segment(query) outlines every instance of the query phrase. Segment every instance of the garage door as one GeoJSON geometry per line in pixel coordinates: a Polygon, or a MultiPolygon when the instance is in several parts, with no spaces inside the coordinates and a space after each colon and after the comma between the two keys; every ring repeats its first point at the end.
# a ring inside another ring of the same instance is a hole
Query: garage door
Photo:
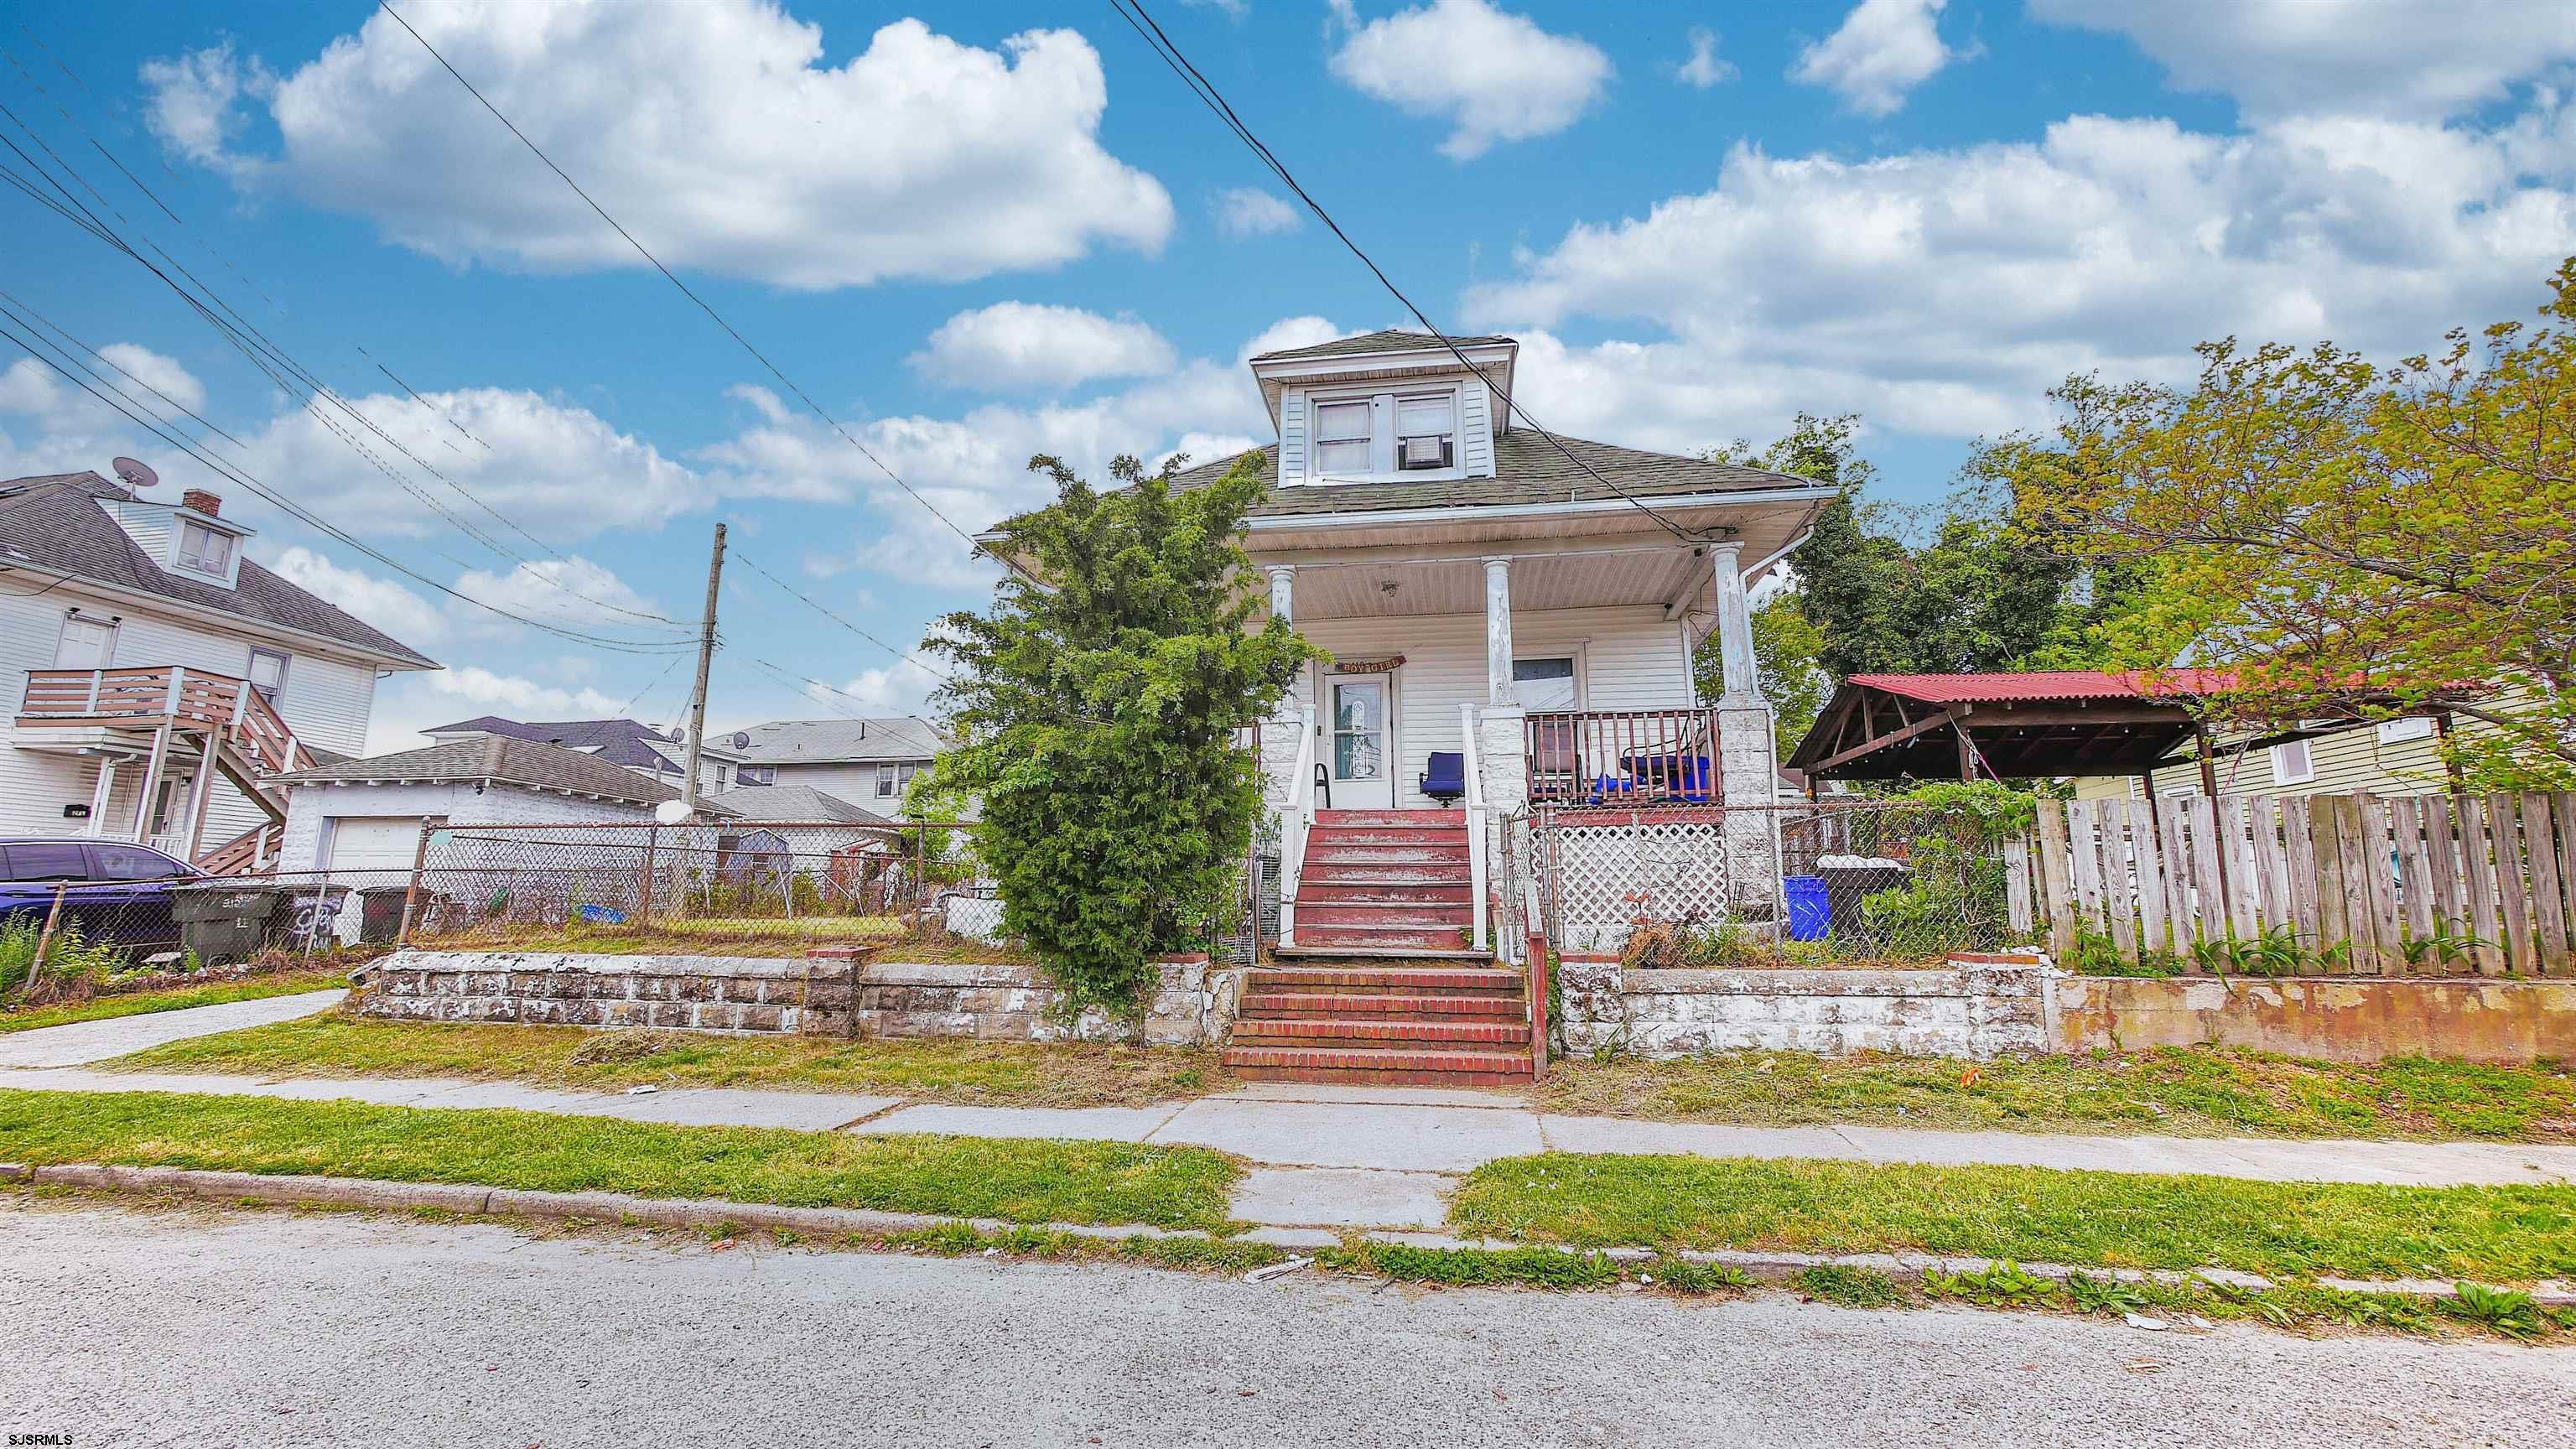
{"type": "Polygon", "coordinates": [[[422,821],[420,816],[402,817],[341,817],[333,820],[326,867],[333,870],[388,869],[408,873],[414,863],[422,821]]]}

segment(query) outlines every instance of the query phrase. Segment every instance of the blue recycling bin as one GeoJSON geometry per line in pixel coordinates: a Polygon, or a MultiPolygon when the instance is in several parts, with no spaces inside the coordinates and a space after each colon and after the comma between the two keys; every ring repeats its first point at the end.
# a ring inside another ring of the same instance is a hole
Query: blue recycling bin
{"type": "Polygon", "coordinates": [[[1788,916],[1788,937],[1798,941],[1820,941],[1827,937],[1830,921],[1830,905],[1825,881],[1820,875],[1791,875],[1783,880],[1788,916]]]}

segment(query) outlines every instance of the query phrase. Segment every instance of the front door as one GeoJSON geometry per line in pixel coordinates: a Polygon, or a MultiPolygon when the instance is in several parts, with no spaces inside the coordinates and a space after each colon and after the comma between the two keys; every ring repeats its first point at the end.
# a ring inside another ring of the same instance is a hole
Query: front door
{"type": "Polygon", "coordinates": [[[1326,676],[1328,737],[1325,743],[1330,772],[1331,806],[1338,809],[1392,809],[1395,801],[1391,723],[1392,674],[1326,676]]]}

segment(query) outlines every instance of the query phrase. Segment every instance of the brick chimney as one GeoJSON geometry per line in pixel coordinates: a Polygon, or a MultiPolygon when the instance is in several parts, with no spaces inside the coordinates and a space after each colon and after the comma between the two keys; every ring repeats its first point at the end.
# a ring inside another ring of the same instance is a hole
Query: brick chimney
{"type": "Polygon", "coordinates": [[[210,517],[219,516],[221,500],[218,494],[194,488],[183,491],[180,502],[183,507],[210,517]]]}

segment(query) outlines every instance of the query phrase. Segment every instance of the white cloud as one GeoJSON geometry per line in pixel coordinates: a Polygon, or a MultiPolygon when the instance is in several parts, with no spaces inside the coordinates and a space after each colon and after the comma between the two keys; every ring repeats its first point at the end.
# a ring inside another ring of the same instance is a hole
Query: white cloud
{"type": "Polygon", "coordinates": [[[990,391],[1063,389],[1100,378],[1160,375],[1175,366],[1174,349],[1152,327],[1128,317],[1113,319],[1076,308],[1009,301],[953,315],[930,336],[927,348],[908,359],[914,370],[940,382],[990,391]]]}
{"type": "MultiPolygon", "coordinates": [[[[615,715],[626,703],[626,696],[613,696],[587,686],[569,689],[478,665],[462,665],[435,672],[397,674],[379,689],[369,726],[366,753],[374,755],[421,747],[429,743],[421,730],[487,712],[521,719],[603,718],[615,715]]],[[[650,667],[640,667],[639,683],[650,676],[650,667]]],[[[560,660],[548,666],[560,670],[560,660]]]]}
{"type": "MultiPolygon", "coordinates": [[[[111,343],[99,349],[99,355],[133,381],[190,411],[202,411],[207,400],[203,383],[175,359],[132,343],[111,343]]],[[[119,379],[120,388],[131,392],[126,379],[119,379]]]]}
{"type": "Polygon", "coordinates": [[[1674,69],[1676,80],[1698,89],[1706,90],[1737,77],[1737,67],[1717,57],[1718,35],[1707,27],[1692,27],[1687,36],[1689,55],[1674,69]]]}
{"type": "MultiPolygon", "coordinates": [[[[1096,135],[1108,96],[1099,54],[1072,30],[1024,31],[990,51],[958,43],[909,18],[884,26],[842,67],[823,69],[824,32],[761,0],[705,0],[685,5],[579,4],[572,0],[423,0],[404,14],[466,77],[664,261],[800,288],[828,288],[894,278],[956,280],[1071,261],[1100,243],[1157,251],[1172,227],[1172,202],[1158,181],[1105,152],[1096,135]]],[[[315,205],[366,214],[393,240],[458,265],[478,260],[548,271],[644,265],[627,244],[475,103],[400,26],[380,12],[269,89],[266,99],[283,147],[272,160],[227,150],[232,105],[257,90],[228,49],[151,63],[144,70],[155,127],[178,153],[230,171],[241,184],[286,189],[315,205]]]]}
{"type": "Polygon", "coordinates": [[[2576,59],[2576,7],[2563,0],[2484,0],[2463,4],[2409,4],[2378,0],[2299,0],[2295,3],[2248,3],[2244,0],[2028,0],[2031,16],[2043,22],[2126,35],[2166,68],[2176,86],[2229,93],[2256,117],[2325,112],[2437,119],[2503,97],[2514,82],[2532,79],[2576,59]]]}
{"type": "Polygon", "coordinates": [[[147,127],[168,148],[202,165],[246,176],[258,170],[256,162],[229,154],[226,148],[243,123],[237,108],[243,99],[273,96],[277,79],[256,56],[246,61],[236,56],[230,40],[220,45],[182,56],[146,61],[139,74],[150,93],[144,110],[147,127]]]}
{"type": "Polygon", "coordinates": [[[542,540],[581,538],[611,528],[650,527],[711,502],[695,473],[586,409],[529,392],[490,388],[424,392],[425,404],[403,395],[377,394],[349,398],[350,405],[402,446],[400,452],[325,403],[320,417],[301,409],[280,415],[259,430],[244,434],[249,471],[347,527],[373,535],[452,536],[451,525],[350,446],[344,433],[389,462],[440,508],[523,554],[536,546],[484,510],[487,506],[542,540]],[[474,495],[471,500],[424,470],[423,464],[474,495]],[[457,436],[450,418],[483,444],[457,436]]]}
{"type": "Polygon", "coordinates": [[[1861,0],[1828,38],[1805,47],[1790,74],[1793,80],[1834,90],[1849,108],[1864,115],[1884,117],[1902,108],[1907,93],[1963,54],[1943,44],[1934,21],[1947,0],[1861,0]]]}
{"type": "MultiPolygon", "coordinates": [[[[470,598],[499,609],[586,632],[621,631],[624,637],[677,634],[674,627],[637,616],[665,612],[605,567],[577,554],[518,563],[504,574],[472,569],[459,576],[452,587],[470,598]]],[[[486,632],[505,632],[516,628],[489,611],[458,603],[450,609],[466,626],[486,632]]]]}
{"type": "Polygon", "coordinates": [[[1247,342],[1241,350],[1239,361],[1268,353],[1316,345],[1354,334],[1319,316],[1303,315],[1284,319],[1272,324],[1247,342]]]}
{"type": "Polygon", "coordinates": [[[1286,201],[1260,188],[1243,187],[1226,190],[1213,199],[1212,205],[1220,230],[1229,236],[1241,237],[1292,232],[1302,225],[1302,215],[1286,201]]]}
{"type": "Polygon", "coordinates": [[[1499,141],[1519,141],[1568,129],[1611,82],[1615,70],[1604,52],[1577,37],[1551,34],[1524,16],[1499,11],[1485,0],[1438,0],[1360,25],[1350,0],[1335,0],[1335,12],[1349,32],[1330,60],[1332,72],[1351,87],[1414,115],[1442,117],[1455,127],[1438,149],[1455,161],[1474,159],[1499,141]]]}
{"type": "Polygon", "coordinates": [[[1523,330],[1520,394],[1549,425],[1649,446],[1686,447],[1775,430],[1793,411],[1858,409],[1880,426],[1957,437],[2037,421],[2045,389],[2074,370],[2187,380],[2196,341],[2229,335],[2300,342],[2326,337],[2392,357],[2434,345],[2447,327],[2528,314],[2554,264],[2576,246],[2576,108],[2531,114],[2493,131],[2364,120],[2305,120],[2222,137],[2186,131],[2169,121],[2076,117],[2049,126],[2042,141],[1911,152],[1854,162],[1821,155],[1782,159],[1745,145],[1728,153],[1712,190],[1667,198],[1642,218],[1576,226],[1550,249],[1520,256],[1519,276],[1467,293],[1469,325],[1523,330]],[[1640,319],[1658,329],[1646,339],[1571,346],[1549,331],[1576,317],[1640,319]]]}
{"type": "MultiPolygon", "coordinates": [[[[928,668],[907,657],[880,668],[868,668],[846,680],[837,693],[808,682],[803,688],[807,696],[839,713],[871,716],[915,714],[943,680],[928,668]]],[[[888,640],[900,644],[906,641],[888,640]]]]}
{"type": "Polygon", "coordinates": [[[32,357],[21,357],[0,373],[0,412],[37,416],[52,414],[61,407],[65,397],[63,385],[54,371],[32,357]]]}
{"type": "Polygon", "coordinates": [[[294,544],[265,563],[268,569],[414,648],[430,647],[449,635],[449,620],[438,607],[405,585],[336,563],[318,549],[294,544]]]}

